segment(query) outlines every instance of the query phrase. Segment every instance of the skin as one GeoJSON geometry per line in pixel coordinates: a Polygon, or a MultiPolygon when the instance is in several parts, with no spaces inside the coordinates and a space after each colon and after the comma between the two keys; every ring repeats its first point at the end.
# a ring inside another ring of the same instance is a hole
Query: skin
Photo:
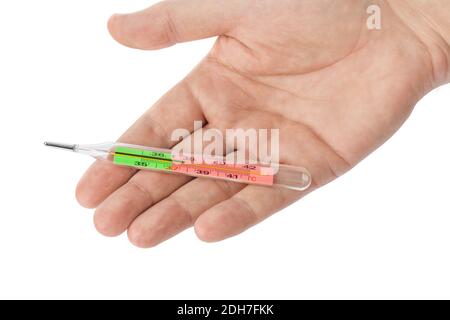
{"type": "Polygon", "coordinates": [[[95,208],[94,223],[99,232],[107,236],[117,236],[128,230],[129,240],[138,247],[152,247],[192,226],[200,239],[209,242],[219,241],[238,234],[343,174],[391,137],[409,116],[415,104],[430,90],[449,81],[449,36],[450,6],[446,0],[435,0],[431,6],[423,1],[301,0],[166,0],[138,13],[112,16],[108,25],[111,35],[119,42],[132,48],[149,50],[160,49],[182,42],[217,36],[217,41],[210,52],[191,73],[167,93],[134,124],[118,141],[129,143],[173,148],[175,143],[169,139],[173,129],[192,128],[194,120],[202,120],[211,128],[280,128],[280,162],[307,168],[312,173],[313,185],[308,191],[302,192],[171,175],[119,167],[103,162],[95,162],[82,178],[77,188],[77,199],[84,207],[95,208]],[[382,16],[382,30],[368,30],[366,8],[372,4],[379,4],[382,16]]]}

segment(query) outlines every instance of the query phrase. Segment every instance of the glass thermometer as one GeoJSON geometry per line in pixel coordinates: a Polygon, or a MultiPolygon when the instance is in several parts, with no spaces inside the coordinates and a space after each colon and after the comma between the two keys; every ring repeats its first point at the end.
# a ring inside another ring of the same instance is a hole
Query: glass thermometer
{"type": "Polygon", "coordinates": [[[91,156],[100,160],[110,161],[116,165],[131,167],[142,170],[147,170],[170,173],[182,174],[194,177],[219,179],[241,183],[285,188],[302,191],[307,189],[311,184],[311,177],[308,171],[304,168],[286,165],[248,164],[239,164],[227,162],[226,157],[185,155],[177,153],[169,149],[164,149],[112,142],[88,145],[45,142],[46,146],[70,151],[91,156]]]}

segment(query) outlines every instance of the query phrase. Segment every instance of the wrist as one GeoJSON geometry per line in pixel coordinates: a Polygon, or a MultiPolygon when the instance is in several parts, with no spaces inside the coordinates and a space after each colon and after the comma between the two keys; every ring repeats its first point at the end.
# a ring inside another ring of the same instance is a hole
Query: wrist
{"type": "Polygon", "coordinates": [[[389,5],[397,16],[412,30],[425,47],[430,58],[431,74],[432,82],[435,87],[450,82],[450,0],[409,0],[405,1],[389,0],[389,5]]]}

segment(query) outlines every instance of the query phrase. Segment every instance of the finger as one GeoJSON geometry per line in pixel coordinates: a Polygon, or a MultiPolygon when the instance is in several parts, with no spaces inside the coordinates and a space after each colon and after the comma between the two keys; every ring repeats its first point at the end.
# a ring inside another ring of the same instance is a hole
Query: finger
{"type": "Polygon", "coordinates": [[[188,177],[145,171],[141,171],[135,175],[131,179],[102,202],[96,210],[94,216],[94,223],[97,230],[103,235],[111,237],[120,235],[125,231],[133,220],[148,208],[157,203],[169,195],[175,190],[192,179],[188,177]]]}
{"type": "Polygon", "coordinates": [[[300,198],[306,193],[278,188],[273,188],[257,186],[247,186],[243,190],[226,200],[209,209],[199,217],[195,223],[195,232],[200,239],[207,242],[212,242],[219,241],[238,234],[256,224],[300,198]]]}
{"type": "Polygon", "coordinates": [[[170,46],[178,43],[211,37],[224,34],[234,26],[239,13],[240,1],[234,0],[165,0],[149,8],[139,12],[129,14],[112,16],[108,24],[111,35],[119,42],[129,47],[141,49],[157,49],[170,46]]]}
{"type": "Polygon", "coordinates": [[[197,178],[186,184],[177,190],[168,197],[150,208],[136,219],[130,226],[128,230],[128,236],[131,242],[135,245],[142,248],[147,248],[152,247],[166,240],[192,226],[196,219],[205,211],[211,207],[230,197],[245,187],[241,184],[225,181],[197,178]]]}
{"type": "MultiPolygon", "coordinates": [[[[167,148],[172,146],[176,142],[171,141],[171,134],[173,129],[180,128],[192,128],[194,120],[200,120],[205,121],[201,109],[186,83],[182,82],[175,87],[159,101],[136,122],[119,140],[119,141],[133,144],[167,148]]],[[[76,194],[79,203],[83,206],[90,208],[95,208],[113,192],[129,180],[136,172],[134,169],[119,167],[104,161],[97,161],[89,168],[78,184],[76,194]]]]}

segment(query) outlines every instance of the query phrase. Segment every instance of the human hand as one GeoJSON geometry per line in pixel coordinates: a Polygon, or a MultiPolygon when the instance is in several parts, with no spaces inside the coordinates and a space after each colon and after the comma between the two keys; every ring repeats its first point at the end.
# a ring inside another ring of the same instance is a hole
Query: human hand
{"type": "Polygon", "coordinates": [[[77,199],[83,206],[96,209],[94,218],[97,229],[104,235],[115,236],[127,230],[130,241],[140,247],[152,247],[193,225],[200,240],[218,241],[239,233],[343,174],[389,138],[407,118],[416,103],[425,93],[448,80],[449,38],[427,18],[420,6],[410,2],[349,0],[344,1],[316,0],[167,0],[138,13],[113,16],[109,23],[110,32],[117,41],[132,48],[159,49],[181,42],[219,36],[210,53],[191,73],[164,96],[120,138],[120,142],[172,148],[171,131],[177,128],[190,128],[195,120],[202,120],[211,128],[280,128],[280,162],[307,168],[312,173],[313,185],[307,192],[301,192],[204,179],[197,179],[118,167],[105,162],[95,162],[81,180],[77,189],[77,199]],[[382,30],[368,30],[366,23],[368,16],[366,8],[375,3],[381,8],[382,30]]]}

